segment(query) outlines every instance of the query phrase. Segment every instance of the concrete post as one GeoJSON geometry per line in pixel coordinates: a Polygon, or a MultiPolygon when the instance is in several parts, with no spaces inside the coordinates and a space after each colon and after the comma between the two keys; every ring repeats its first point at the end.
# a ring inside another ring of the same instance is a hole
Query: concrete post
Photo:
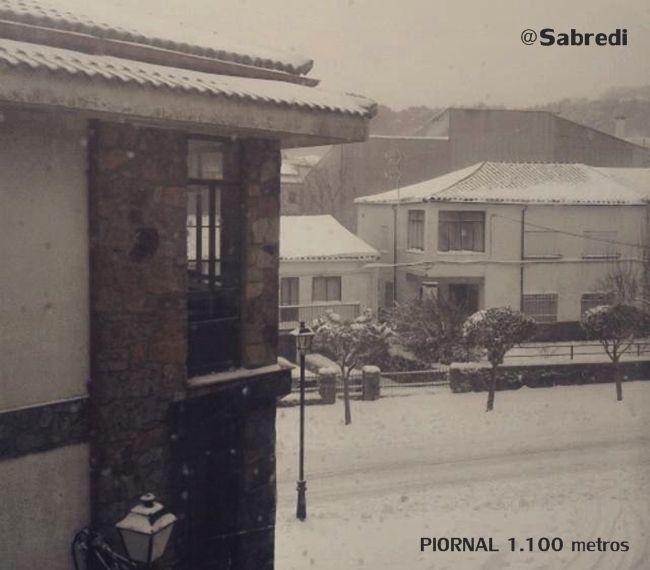
{"type": "Polygon", "coordinates": [[[336,383],[337,369],[324,367],[319,369],[318,373],[319,375],[319,385],[318,390],[324,404],[334,404],[336,400],[336,383]]]}
{"type": "Polygon", "coordinates": [[[372,401],[378,399],[380,396],[380,369],[375,366],[364,366],[362,369],[362,400],[367,401],[372,401]]]}

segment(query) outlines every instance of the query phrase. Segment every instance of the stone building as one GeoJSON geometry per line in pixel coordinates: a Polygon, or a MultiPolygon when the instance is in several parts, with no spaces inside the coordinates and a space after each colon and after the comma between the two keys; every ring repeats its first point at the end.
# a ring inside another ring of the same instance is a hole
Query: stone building
{"type": "Polygon", "coordinates": [[[0,218],[4,236],[0,243],[0,491],[0,567],[15,570],[72,568],[69,547],[75,532],[89,524],[114,539],[113,527],[144,492],[154,492],[179,518],[164,567],[183,569],[272,569],[275,511],[275,401],[291,388],[288,373],[277,367],[280,176],[281,148],[364,140],[375,105],[366,99],[321,91],[307,74],[313,63],[299,56],[241,47],[213,35],[148,18],[141,29],[129,13],[95,14],[91,3],[83,10],[65,0],[0,0],[0,218]]]}

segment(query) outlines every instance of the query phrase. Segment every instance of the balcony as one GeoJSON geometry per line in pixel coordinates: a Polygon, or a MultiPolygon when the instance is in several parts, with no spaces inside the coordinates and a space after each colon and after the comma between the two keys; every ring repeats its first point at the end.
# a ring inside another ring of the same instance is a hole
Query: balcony
{"type": "Polygon", "coordinates": [[[323,316],[329,311],[339,314],[343,320],[352,320],[356,318],[360,315],[360,303],[325,303],[321,304],[301,305],[288,305],[279,307],[279,330],[282,331],[294,330],[302,320],[308,324],[318,317],[323,316]]]}

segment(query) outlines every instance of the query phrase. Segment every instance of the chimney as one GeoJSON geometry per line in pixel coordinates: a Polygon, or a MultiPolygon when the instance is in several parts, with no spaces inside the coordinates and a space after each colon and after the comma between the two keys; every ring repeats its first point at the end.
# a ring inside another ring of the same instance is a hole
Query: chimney
{"type": "Polygon", "coordinates": [[[619,138],[624,139],[626,135],[626,118],[623,116],[617,116],[615,119],[615,136],[619,138]]]}

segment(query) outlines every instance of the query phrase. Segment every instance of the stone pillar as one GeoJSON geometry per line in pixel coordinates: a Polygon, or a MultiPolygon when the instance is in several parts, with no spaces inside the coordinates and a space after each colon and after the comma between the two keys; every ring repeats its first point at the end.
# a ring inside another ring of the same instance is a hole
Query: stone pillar
{"type": "Polygon", "coordinates": [[[337,369],[324,367],[319,369],[318,373],[319,375],[319,384],[318,388],[319,394],[325,404],[334,404],[336,401],[336,387],[337,369]]]}
{"type": "Polygon", "coordinates": [[[89,387],[91,405],[91,513],[93,526],[115,538],[114,524],[124,516],[143,492],[152,492],[167,506],[178,513],[179,507],[170,488],[167,469],[170,435],[166,421],[169,404],[184,387],[186,374],[187,323],[186,310],[187,285],[186,236],[186,144],[184,135],[175,131],[136,127],[132,125],[92,121],[89,141],[89,204],[91,323],[91,381],[89,387]]]}
{"type": "Polygon", "coordinates": [[[242,310],[242,365],[247,369],[276,363],[278,338],[279,256],[280,176],[281,154],[278,141],[248,139],[241,142],[243,172],[242,173],[243,217],[242,248],[242,279],[243,287],[242,310]]]}
{"type": "Polygon", "coordinates": [[[362,369],[362,400],[367,401],[372,401],[380,398],[380,369],[375,366],[364,366],[362,369]]]}

